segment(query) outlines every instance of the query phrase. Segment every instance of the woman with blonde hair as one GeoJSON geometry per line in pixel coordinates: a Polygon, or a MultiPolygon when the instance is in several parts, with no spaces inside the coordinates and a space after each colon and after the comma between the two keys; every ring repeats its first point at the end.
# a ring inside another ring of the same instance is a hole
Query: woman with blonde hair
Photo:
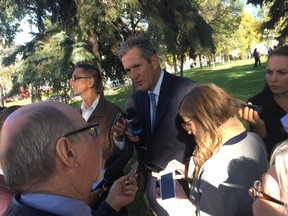
{"type": "MultiPolygon", "coordinates": [[[[252,215],[252,204],[253,200],[247,192],[254,180],[259,179],[267,170],[267,156],[264,144],[260,137],[255,133],[247,132],[242,123],[236,115],[243,102],[233,98],[222,89],[211,83],[206,84],[196,84],[184,98],[180,106],[180,114],[184,121],[182,125],[187,132],[195,137],[196,147],[189,164],[188,173],[186,177],[190,182],[190,197],[185,197],[185,193],[178,185],[176,191],[177,197],[175,200],[174,206],[186,210],[180,215],[196,215],[231,216],[247,216],[252,215]]],[[[158,202],[167,210],[169,215],[174,215],[168,211],[173,206],[170,200],[169,206],[165,204],[165,200],[158,199],[158,202]]],[[[174,160],[168,164],[167,168],[172,168],[178,169],[174,160]]]]}
{"type": "Polygon", "coordinates": [[[253,208],[253,212],[254,216],[267,216],[271,215],[276,216],[283,216],[288,215],[288,140],[285,141],[276,146],[272,154],[270,162],[270,167],[266,174],[262,176],[262,180],[256,180],[253,185],[249,190],[250,195],[254,198],[253,208]]]}

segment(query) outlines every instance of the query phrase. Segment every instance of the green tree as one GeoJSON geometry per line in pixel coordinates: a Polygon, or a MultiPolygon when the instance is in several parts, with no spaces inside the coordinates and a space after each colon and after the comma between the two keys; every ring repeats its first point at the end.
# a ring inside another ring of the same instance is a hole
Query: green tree
{"type": "Polygon", "coordinates": [[[278,40],[280,45],[284,44],[287,40],[288,32],[288,5],[286,0],[247,0],[247,4],[259,5],[261,6],[265,5],[270,8],[269,11],[268,15],[269,19],[265,22],[264,22],[262,26],[262,30],[266,29],[271,30],[278,29],[279,33],[276,39],[278,40]]]}
{"type": "Polygon", "coordinates": [[[96,58],[96,60],[104,69],[104,77],[110,77],[115,73],[118,78],[123,78],[123,71],[122,66],[117,56],[117,52],[119,45],[123,40],[137,32],[142,32],[143,30],[142,26],[145,18],[141,12],[137,1],[108,0],[104,2],[102,1],[93,1],[86,0],[82,1],[77,1],[77,9],[78,7],[77,17],[81,31],[81,39],[88,42],[91,46],[91,51],[96,58]]]}
{"type": "MultiPolygon", "coordinates": [[[[18,47],[15,52],[3,61],[4,65],[9,65],[16,61],[16,57],[19,53],[23,55],[24,62],[14,75],[14,79],[15,93],[19,85],[23,85],[31,84],[35,90],[31,93],[36,94],[41,85],[43,85],[43,80],[54,86],[56,92],[65,80],[58,81],[60,77],[66,80],[66,84],[68,79],[67,75],[70,71],[72,66],[81,62],[100,63],[107,73],[103,72],[104,76],[110,76],[112,71],[120,72],[122,77],[122,67],[116,55],[117,51],[117,47],[123,41],[123,35],[129,35],[131,31],[129,27],[132,26],[134,31],[138,31],[137,26],[142,18],[141,13],[135,11],[137,8],[136,1],[131,1],[125,5],[122,1],[92,1],[86,0],[80,1],[66,0],[50,1],[48,0],[20,1],[6,2],[6,6],[10,3],[10,7],[21,8],[21,11],[15,18],[20,18],[25,14],[29,15],[29,22],[37,26],[38,30],[33,40],[25,45],[18,47]],[[121,16],[124,10],[128,14],[135,14],[135,16],[126,17],[124,21],[121,16]],[[61,37],[57,38],[61,34],[65,38],[64,43],[61,37]],[[45,79],[37,79],[37,77],[45,77],[45,79]],[[55,61],[58,64],[50,64],[55,61]],[[54,42],[58,40],[58,43],[54,42]]],[[[39,94],[32,98],[40,98],[39,94]]]]}
{"type": "Polygon", "coordinates": [[[208,24],[211,25],[214,31],[213,38],[215,43],[216,49],[216,55],[223,55],[228,56],[229,52],[237,48],[237,43],[231,35],[237,31],[240,21],[239,15],[243,9],[243,3],[237,0],[233,1],[213,0],[202,0],[204,1],[199,1],[200,9],[201,14],[208,24]]]}
{"type": "Polygon", "coordinates": [[[165,49],[170,53],[172,53],[175,65],[177,54],[180,58],[180,74],[183,75],[183,64],[185,55],[190,53],[193,54],[201,47],[212,53],[214,52],[215,48],[212,37],[212,28],[205,21],[198,12],[198,6],[196,3],[189,0],[180,1],[176,0],[163,0],[157,1],[139,0],[140,3],[149,21],[149,31],[150,35],[156,44],[165,44],[165,49]]]}
{"type": "MultiPolygon", "coordinates": [[[[32,94],[32,100],[41,100],[40,88],[47,85],[53,87],[54,91],[54,94],[66,94],[69,88],[67,86],[71,71],[71,66],[83,60],[92,62],[95,57],[84,48],[85,44],[79,44],[74,41],[64,32],[58,32],[56,29],[55,32],[50,31],[42,37],[37,39],[37,42],[32,42],[34,48],[28,49],[31,53],[25,57],[22,63],[13,74],[13,87],[14,85],[13,93],[16,94],[19,90],[19,86],[30,87],[32,94]]],[[[24,46],[19,48],[25,48],[24,46]]],[[[8,60],[7,58],[3,61],[8,60]]]]}
{"type": "Polygon", "coordinates": [[[251,46],[252,46],[258,43],[263,39],[260,27],[261,24],[259,20],[254,19],[253,15],[249,13],[241,13],[240,15],[241,21],[238,29],[233,35],[233,39],[234,37],[237,41],[237,42],[239,49],[243,51],[243,53],[251,52],[251,46]]]}

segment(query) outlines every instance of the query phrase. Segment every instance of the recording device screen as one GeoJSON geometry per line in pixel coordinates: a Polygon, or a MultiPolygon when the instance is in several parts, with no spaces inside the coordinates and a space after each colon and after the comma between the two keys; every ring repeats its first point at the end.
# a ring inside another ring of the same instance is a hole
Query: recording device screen
{"type": "Polygon", "coordinates": [[[285,115],[285,116],[280,119],[281,123],[283,127],[287,134],[288,132],[288,114],[285,115]]]}
{"type": "Polygon", "coordinates": [[[176,196],[175,187],[175,181],[173,172],[164,173],[160,172],[161,176],[160,177],[160,195],[163,200],[175,197],[176,196]]]}

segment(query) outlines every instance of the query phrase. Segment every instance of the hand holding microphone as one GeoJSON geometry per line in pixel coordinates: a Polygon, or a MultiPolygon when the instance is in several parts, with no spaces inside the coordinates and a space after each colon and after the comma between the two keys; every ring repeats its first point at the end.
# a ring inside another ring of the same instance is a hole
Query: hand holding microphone
{"type": "Polygon", "coordinates": [[[135,109],[129,108],[123,114],[122,112],[118,113],[116,117],[112,128],[113,136],[114,140],[119,141],[123,140],[125,134],[127,137],[131,142],[136,142],[140,141],[138,136],[142,133],[142,129],[140,121],[136,113],[135,109]]]}

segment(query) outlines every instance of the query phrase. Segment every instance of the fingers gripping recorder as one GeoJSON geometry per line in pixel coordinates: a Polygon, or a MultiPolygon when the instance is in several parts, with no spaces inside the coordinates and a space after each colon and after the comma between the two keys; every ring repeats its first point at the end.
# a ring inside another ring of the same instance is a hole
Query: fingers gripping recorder
{"type": "Polygon", "coordinates": [[[138,136],[142,133],[142,129],[139,118],[136,113],[135,109],[130,108],[125,111],[127,112],[121,113],[123,112],[118,113],[114,121],[114,123],[113,125],[117,124],[117,122],[122,121],[125,119],[127,120],[128,124],[128,129],[130,133],[134,136],[138,136]]]}

